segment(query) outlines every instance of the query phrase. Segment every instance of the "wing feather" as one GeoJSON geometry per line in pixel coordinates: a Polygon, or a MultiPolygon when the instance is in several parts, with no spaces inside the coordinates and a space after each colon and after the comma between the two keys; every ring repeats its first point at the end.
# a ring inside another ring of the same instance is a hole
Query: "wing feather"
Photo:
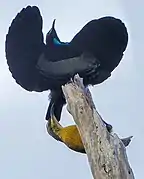
{"type": "Polygon", "coordinates": [[[39,10],[36,6],[26,6],[28,7],[22,9],[16,16],[13,20],[9,28],[8,33],[6,36],[5,49],[7,62],[13,77],[20,86],[29,91],[35,90],[34,89],[37,83],[39,76],[38,70],[35,67],[39,57],[44,50],[45,46],[44,41],[43,43],[42,22],[42,17],[39,10]]]}

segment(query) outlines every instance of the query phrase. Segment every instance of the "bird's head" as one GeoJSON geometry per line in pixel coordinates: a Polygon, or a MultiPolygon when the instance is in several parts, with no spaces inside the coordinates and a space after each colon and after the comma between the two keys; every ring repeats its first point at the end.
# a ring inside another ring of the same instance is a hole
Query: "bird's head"
{"type": "Polygon", "coordinates": [[[69,42],[61,42],[59,38],[55,29],[55,20],[57,19],[54,19],[52,26],[52,27],[49,31],[46,36],[46,44],[49,45],[69,45],[69,42]]]}
{"type": "Polygon", "coordinates": [[[55,29],[55,20],[57,19],[54,19],[52,26],[52,27],[49,31],[46,36],[46,44],[48,45],[55,44],[57,41],[57,43],[61,43],[59,38],[55,29]]]}

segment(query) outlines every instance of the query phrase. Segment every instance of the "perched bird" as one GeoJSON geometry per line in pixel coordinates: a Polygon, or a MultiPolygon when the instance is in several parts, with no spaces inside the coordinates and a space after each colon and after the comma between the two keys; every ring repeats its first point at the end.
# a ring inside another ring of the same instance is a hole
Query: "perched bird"
{"type": "Polygon", "coordinates": [[[85,151],[80,135],[78,130],[76,126],[77,125],[66,126],[68,127],[62,127],[58,121],[57,120],[53,112],[54,112],[53,109],[54,109],[52,105],[50,115],[51,115],[50,119],[49,119],[46,127],[48,132],[52,137],[58,141],[59,141],[63,143],[68,147],[73,150],[77,152],[84,153],[85,153],[85,151]]]}
{"type": "Polygon", "coordinates": [[[53,103],[54,105],[54,114],[59,122],[60,119],[62,108],[65,103],[65,100],[60,86],[66,84],[77,72],[83,78],[85,86],[90,85],[95,85],[101,83],[109,77],[111,73],[117,66],[121,60],[128,43],[128,35],[126,27],[122,21],[113,17],[105,17],[93,20],[87,23],[74,37],[69,43],[61,42],[55,30],[54,26],[55,20],[51,29],[46,36],[46,43],[44,43],[42,28],[42,17],[37,6],[28,6],[20,11],[13,20],[9,28],[8,33],[6,36],[5,49],[7,62],[13,77],[20,86],[26,90],[40,92],[47,90],[51,90],[50,101],[46,117],[46,120],[50,119],[50,110],[53,103]]]}
{"type": "MultiPolygon", "coordinates": [[[[81,71],[86,71],[89,69],[94,69],[96,64],[96,60],[94,59],[79,60],[79,53],[77,56],[78,58],[74,61],[72,57],[76,57],[76,54],[70,47],[69,45],[57,45],[53,42],[55,36],[57,40],[58,38],[54,33],[54,28],[47,33],[46,40],[46,45],[44,41],[42,29],[42,23],[43,25],[42,17],[39,10],[37,6],[28,6],[22,9],[16,16],[12,21],[6,36],[5,49],[6,57],[10,72],[11,72],[13,77],[20,86],[24,89],[28,91],[32,91],[41,92],[47,90],[52,90],[51,101],[54,101],[58,99],[63,101],[61,94],[61,85],[66,83],[72,75],[67,73],[72,71],[72,74],[77,73],[81,71]],[[50,72],[49,76],[44,76],[41,72],[45,65],[39,65],[41,58],[40,59],[41,55],[45,55],[43,56],[46,57],[41,59],[48,63],[47,69],[48,68],[47,72],[50,72]],[[64,78],[57,76],[57,72],[60,76],[61,72],[64,78]]],[[[58,107],[56,103],[56,115],[59,120],[60,117],[61,106],[59,110],[59,101],[58,107]]]]}
{"type": "MultiPolygon", "coordinates": [[[[90,21],[76,34],[72,40],[68,43],[61,42],[58,36],[54,27],[55,20],[52,27],[51,32],[52,33],[54,38],[53,42],[54,42],[60,45],[61,44],[68,44],[73,50],[74,48],[76,52],[81,53],[87,51],[89,52],[95,57],[99,60],[100,64],[99,66],[94,73],[90,73],[90,75],[88,78],[88,74],[84,75],[84,84],[88,85],[89,84],[94,85],[99,84],[106,80],[107,78],[111,76],[111,72],[117,67],[121,60],[123,56],[123,53],[126,49],[128,41],[128,35],[127,30],[125,26],[120,19],[117,19],[113,17],[104,17],[99,19],[90,21]]],[[[46,119],[50,119],[50,109],[52,104],[55,103],[55,106],[59,106],[59,111],[57,107],[55,107],[55,115],[59,122],[62,107],[65,103],[65,99],[63,97],[62,92],[63,91],[60,90],[56,91],[52,91],[51,94],[51,99],[52,99],[49,105],[46,117],[46,119]]]]}
{"type": "MultiPolygon", "coordinates": [[[[82,153],[86,153],[82,140],[80,134],[76,125],[72,125],[64,127],[58,122],[54,114],[53,107],[52,105],[50,114],[51,116],[47,123],[46,127],[49,134],[51,136],[58,141],[62,142],[63,143],[69,148],[74,151],[82,153]]],[[[132,136],[125,138],[121,139],[126,148],[128,146],[131,141],[132,136]]],[[[109,132],[111,132],[110,130],[109,132]]]]}

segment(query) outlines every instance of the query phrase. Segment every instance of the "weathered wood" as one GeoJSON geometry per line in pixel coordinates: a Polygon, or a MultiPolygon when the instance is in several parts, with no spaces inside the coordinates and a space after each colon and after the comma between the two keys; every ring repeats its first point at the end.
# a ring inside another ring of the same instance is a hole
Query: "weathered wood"
{"type": "MultiPolygon", "coordinates": [[[[101,119],[101,117],[95,108],[91,96],[90,92],[84,88],[81,77],[80,79],[77,74],[72,82],[63,86],[63,91],[68,104],[68,110],[71,114],[73,116],[74,120],[77,125],[86,151],[91,169],[94,179],[135,179],[131,168],[128,162],[128,160],[125,147],[121,139],[115,134],[111,134],[107,131],[105,126],[101,119]]],[[[130,142],[131,136],[125,140],[130,142]]]]}

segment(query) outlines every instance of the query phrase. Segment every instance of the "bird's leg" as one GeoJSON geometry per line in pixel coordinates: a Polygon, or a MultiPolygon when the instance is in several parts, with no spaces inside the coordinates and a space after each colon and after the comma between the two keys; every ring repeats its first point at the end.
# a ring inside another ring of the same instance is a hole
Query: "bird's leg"
{"type": "Polygon", "coordinates": [[[108,131],[108,132],[112,132],[112,128],[113,128],[111,124],[109,124],[102,119],[102,120],[106,127],[108,131]]]}
{"type": "Polygon", "coordinates": [[[52,90],[51,89],[51,93],[49,95],[50,102],[47,110],[46,117],[45,119],[48,120],[51,118],[51,111],[52,109],[53,113],[58,121],[60,121],[62,110],[62,109],[66,102],[61,88],[58,89],[52,90]]]}
{"type": "Polygon", "coordinates": [[[105,70],[103,70],[99,68],[96,68],[92,70],[91,69],[90,74],[88,71],[86,78],[84,79],[84,83],[85,83],[88,84],[86,83],[93,85],[100,84],[101,83],[111,76],[111,73],[105,70]]]}

